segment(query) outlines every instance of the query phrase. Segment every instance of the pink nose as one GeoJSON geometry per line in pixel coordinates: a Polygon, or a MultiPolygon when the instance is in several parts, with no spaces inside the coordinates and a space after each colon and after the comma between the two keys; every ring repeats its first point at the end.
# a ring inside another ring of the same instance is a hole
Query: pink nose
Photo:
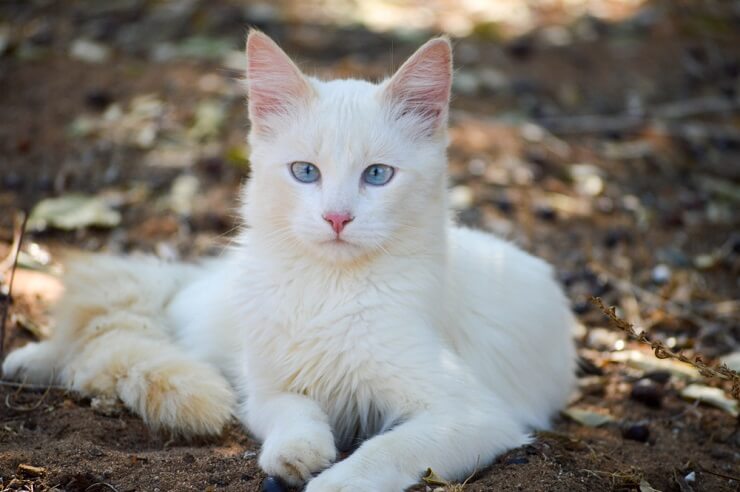
{"type": "Polygon", "coordinates": [[[346,225],[354,219],[349,213],[339,213],[329,212],[322,216],[326,221],[330,223],[333,229],[337,235],[340,234],[346,225]]]}

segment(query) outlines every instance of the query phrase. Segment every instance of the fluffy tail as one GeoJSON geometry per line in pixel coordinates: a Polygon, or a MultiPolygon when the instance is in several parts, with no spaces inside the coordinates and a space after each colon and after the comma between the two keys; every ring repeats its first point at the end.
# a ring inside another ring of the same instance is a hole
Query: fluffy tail
{"type": "Polygon", "coordinates": [[[37,383],[58,382],[84,394],[120,398],[128,408],[138,414],[152,427],[165,429],[187,436],[219,433],[231,416],[235,401],[233,391],[221,373],[214,367],[189,355],[174,342],[174,331],[166,316],[166,308],[175,294],[197,274],[197,267],[163,262],[153,258],[125,259],[106,256],[78,256],[70,259],[65,280],[65,293],[53,313],[56,324],[53,336],[48,340],[27,345],[9,355],[2,367],[5,376],[37,383]]]}

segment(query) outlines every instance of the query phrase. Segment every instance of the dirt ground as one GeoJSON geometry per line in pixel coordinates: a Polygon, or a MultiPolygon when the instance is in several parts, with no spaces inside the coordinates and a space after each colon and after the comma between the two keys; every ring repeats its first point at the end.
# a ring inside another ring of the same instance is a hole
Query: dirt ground
{"type": "MultiPolygon", "coordinates": [[[[456,74],[451,119],[450,169],[453,205],[461,222],[504,235],[553,263],[583,326],[577,336],[583,364],[570,415],[557,417],[551,430],[539,433],[531,444],[509,452],[470,478],[463,490],[594,491],[598,490],[737,491],[740,481],[740,432],[728,382],[691,373],[685,365],[654,357],[650,348],[624,337],[588,299],[598,295],[620,315],[672,349],[716,363],[739,351],[740,185],[740,1],[544,2],[524,20],[480,20],[480,14],[456,10],[458,2],[434,1],[439,12],[420,7],[393,23],[393,2],[366,2],[384,14],[385,31],[361,22],[370,7],[353,14],[342,0],[326,2],[302,16],[300,2],[248,3],[222,0],[173,2],[118,0],[107,2],[0,2],[0,302],[9,303],[4,352],[47,334],[52,325],[45,312],[54,296],[59,252],[65,248],[118,252],[144,252],[184,259],[217,252],[235,226],[235,193],[249,169],[245,140],[246,112],[239,77],[244,61],[240,52],[247,26],[257,26],[276,38],[306,71],[324,76],[383,77],[428,37],[452,21],[470,28],[455,35],[456,74]],[[67,199],[81,193],[105,210],[104,216],[84,217],[72,206],[73,226],[54,226],[55,214],[28,223],[10,304],[8,286],[18,213],[50,197],[67,199]],[[687,397],[688,387],[720,388],[726,400],[713,405],[687,397]],[[420,31],[408,29],[421,20],[429,21],[420,31]]],[[[235,423],[219,438],[191,443],[155,434],[122,407],[109,408],[61,389],[33,388],[0,381],[0,486],[3,490],[128,491],[232,490],[259,491],[265,478],[255,462],[259,446],[235,423]]]]}

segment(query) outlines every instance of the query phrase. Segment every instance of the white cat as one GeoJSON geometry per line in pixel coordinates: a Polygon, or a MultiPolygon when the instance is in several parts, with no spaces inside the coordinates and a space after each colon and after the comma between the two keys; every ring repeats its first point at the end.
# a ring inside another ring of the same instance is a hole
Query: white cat
{"type": "Polygon", "coordinates": [[[379,84],[356,80],[321,81],[304,76],[281,49],[264,34],[251,32],[247,46],[252,177],[244,189],[242,215],[246,225],[233,249],[222,258],[195,265],[169,264],[150,258],[81,257],[70,262],[65,296],[56,308],[56,332],[50,340],[26,346],[10,354],[3,367],[5,375],[41,383],[53,379],[86,394],[116,396],[153,426],[187,434],[218,433],[234,412],[263,444],[259,462],[262,468],[294,485],[306,483],[309,492],[356,491],[399,491],[417,482],[428,466],[448,480],[460,479],[491,462],[497,454],[528,442],[530,429],[547,426],[549,417],[565,403],[574,382],[575,354],[570,332],[575,320],[549,266],[512,245],[485,233],[454,227],[449,219],[446,176],[447,116],[452,73],[450,43],[445,39],[433,39],[420,48],[392,78],[379,84]],[[336,464],[337,450],[357,447],[353,454],[336,464]]]}

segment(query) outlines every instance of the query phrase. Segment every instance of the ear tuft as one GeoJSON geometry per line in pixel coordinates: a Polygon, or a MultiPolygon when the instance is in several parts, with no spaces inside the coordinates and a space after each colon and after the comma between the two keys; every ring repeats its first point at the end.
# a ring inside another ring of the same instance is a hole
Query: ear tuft
{"type": "Polygon", "coordinates": [[[271,119],[276,116],[289,114],[302,104],[306,103],[313,94],[313,90],[309,82],[288,56],[271,38],[259,31],[251,30],[248,37],[246,46],[247,64],[247,70],[246,74],[250,117],[254,127],[260,129],[268,128],[271,119]]]}
{"type": "Polygon", "coordinates": [[[392,114],[397,119],[411,116],[417,120],[415,123],[423,134],[430,135],[446,124],[452,79],[452,50],[448,38],[436,38],[427,42],[411,56],[388,82],[384,93],[392,108],[392,114]]]}

